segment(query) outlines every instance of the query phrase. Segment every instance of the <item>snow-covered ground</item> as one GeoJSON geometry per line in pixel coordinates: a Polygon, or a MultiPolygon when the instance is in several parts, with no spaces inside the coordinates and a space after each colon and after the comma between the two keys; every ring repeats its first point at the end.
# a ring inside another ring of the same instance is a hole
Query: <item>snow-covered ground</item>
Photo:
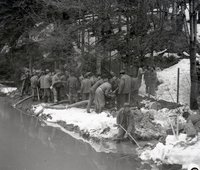
{"type": "Polygon", "coordinates": [[[74,108],[62,110],[48,109],[43,108],[41,104],[40,106],[36,106],[36,110],[35,108],[34,111],[36,114],[42,110],[42,114],[49,115],[51,115],[52,119],[47,119],[47,121],[52,122],[56,122],[63,121],[67,123],[65,124],[71,124],[74,126],[78,126],[80,130],[85,132],[89,134],[91,138],[92,137],[95,137],[100,139],[103,138],[112,138],[118,132],[117,127],[113,126],[116,124],[116,119],[109,115],[109,113],[103,112],[100,114],[96,114],[95,112],[91,113],[86,113],[86,109],[74,108]],[[104,130],[107,128],[111,129],[109,131],[104,133],[104,130]]]}
{"type": "Polygon", "coordinates": [[[6,94],[10,93],[18,89],[14,87],[6,87],[2,86],[1,88],[0,86],[0,92],[6,94]]]}
{"type": "MultiPolygon", "coordinates": [[[[158,87],[156,98],[171,102],[176,102],[177,96],[177,71],[179,67],[180,69],[180,78],[179,101],[181,104],[185,104],[189,105],[190,99],[190,83],[191,85],[190,78],[190,63],[189,59],[181,59],[180,62],[166,69],[157,72],[158,78],[160,80],[164,82],[159,86],[158,87]]],[[[141,95],[145,95],[145,87],[144,80],[140,89],[140,93],[141,95]]]]}
{"type": "Polygon", "coordinates": [[[147,150],[143,152],[140,156],[141,159],[145,161],[148,160],[152,160],[157,163],[161,162],[167,164],[179,164],[183,166],[181,167],[188,170],[191,166],[199,168],[200,166],[200,142],[198,138],[197,137],[191,140],[187,140],[187,138],[185,134],[180,134],[177,140],[175,136],[169,135],[171,136],[167,136],[165,145],[162,143],[158,143],[154,149],[152,150],[147,150]]]}

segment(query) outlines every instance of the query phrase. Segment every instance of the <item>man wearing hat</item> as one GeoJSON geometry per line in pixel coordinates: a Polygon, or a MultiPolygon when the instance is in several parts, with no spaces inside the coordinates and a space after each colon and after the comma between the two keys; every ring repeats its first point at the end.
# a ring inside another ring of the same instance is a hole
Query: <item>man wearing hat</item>
{"type": "Polygon", "coordinates": [[[119,89],[118,94],[119,92],[120,107],[123,107],[124,103],[129,102],[130,104],[130,100],[131,86],[131,78],[130,76],[126,74],[124,70],[121,70],[120,73],[121,79],[120,77],[119,89]]]}
{"type": "Polygon", "coordinates": [[[99,79],[90,89],[89,101],[87,107],[87,113],[90,113],[90,109],[92,104],[94,100],[95,94],[96,89],[106,81],[105,79],[107,78],[104,76],[103,75],[101,79],[99,76],[99,79]]]}
{"type": "Polygon", "coordinates": [[[61,72],[58,70],[56,70],[56,74],[52,77],[52,83],[53,91],[54,99],[54,103],[58,102],[60,99],[60,89],[62,85],[61,78],[61,72]]]}
{"type": "Polygon", "coordinates": [[[37,101],[38,98],[37,98],[39,94],[37,90],[38,90],[38,72],[34,71],[33,73],[33,77],[32,75],[30,82],[31,80],[31,87],[33,99],[33,101],[37,101]]]}
{"type": "Polygon", "coordinates": [[[80,92],[82,95],[82,100],[88,100],[89,98],[90,91],[91,85],[92,84],[90,78],[89,80],[89,75],[91,74],[87,73],[84,77],[84,78],[81,82],[81,87],[80,92]]]}
{"type": "Polygon", "coordinates": [[[102,112],[104,108],[106,103],[105,96],[109,96],[110,91],[111,93],[112,87],[112,86],[108,80],[109,79],[103,79],[106,81],[98,87],[95,92],[95,108],[97,113],[101,113],[102,112]]]}
{"type": "Polygon", "coordinates": [[[50,72],[47,68],[45,72],[46,74],[44,77],[44,102],[50,102],[51,100],[51,90],[50,89],[52,82],[51,72],[50,72]]]}
{"type": "Polygon", "coordinates": [[[45,72],[43,71],[40,72],[39,80],[37,81],[39,81],[40,95],[43,100],[44,98],[44,82],[45,72]]]}
{"type": "Polygon", "coordinates": [[[130,104],[129,103],[125,103],[123,107],[123,108],[120,109],[117,115],[117,119],[116,119],[118,127],[118,132],[117,139],[127,138],[129,134],[133,136],[134,136],[135,130],[135,125],[134,114],[131,110],[130,108],[130,104]]]}
{"type": "Polygon", "coordinates": [[[78,80],[75,76],[75,73],[72,72],[69,77],[67,81],[67,90],[69,94],[69,98],[70,104],[76,103],[78,100],[78,95],[79,85],[78,80]]]}

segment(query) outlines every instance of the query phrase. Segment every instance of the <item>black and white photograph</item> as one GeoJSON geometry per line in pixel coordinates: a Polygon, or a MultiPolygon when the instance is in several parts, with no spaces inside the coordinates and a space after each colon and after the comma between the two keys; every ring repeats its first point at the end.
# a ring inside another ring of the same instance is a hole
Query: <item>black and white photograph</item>
{"type": "Polygon", "coordinates": [[[200,170],[200,0],[0,0],[0,170],[200,170]]]}

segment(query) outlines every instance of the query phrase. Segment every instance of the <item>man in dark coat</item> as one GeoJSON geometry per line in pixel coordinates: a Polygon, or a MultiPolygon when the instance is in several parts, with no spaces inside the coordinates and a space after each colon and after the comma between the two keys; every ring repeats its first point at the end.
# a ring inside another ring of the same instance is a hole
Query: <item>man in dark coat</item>
{"type": "Polygon", "coordinates": [[[120,99],[120,107],[123,107],[124,103],[128,102],[129,103],[130,103],[130,99],[131,87],[131,77],[129,75],[125,74],[125,72],[123,69],[120,73],[121,76],[119,86],[119,91],[118,91],[120,99]]]}
{"type": "Polygon", "coordinates": [[[33,99],[33,101],[37,101],[38,98],[37,98],[39,94],[38,87],[39,81],[38,80],[38,76],[36,72],[34,72],[32,77],[31,78],[30,82],[31,80],[31,87],[33,99]]]}
{"type": "Polygon", "coordinates": [[[60,91],[62,85],[60,77],[61,77],[61,73],[62,72],[58,71],[57,72],[52,78],[52,84],[54,97],[54,101],[55,103],[59,101],[60,99],[60,94],[61,96],[60,91]]]}
{"type": "Polygon", "coordinates": [[[29,94],[29,90],[31,85],[30,78],[30,74],[29,70],[25,70],[20,79],[22,82],[21,92],[21,96],[23,96],[25,93],[25,95],[29,94]]]}
{"type": "Polygon", "coordinates": [[[144,80],[146,87],[146,94],[149,94],[150,78],[150,70],[148,66],[147,66],[144,71],[144,80]]]}
{"type": "Polygon", "coordinates": [[[149,94],[153,96],[157,95],[156,94],[156,91],[158,78],[157,77],[157,73],[155,69],[155,67],[151,67],[150,70],[150,75],[149,90],[149,94]]]}
{"type": "Polygon", "coordinates": [[[72,104],[78,101],[78,87],[79,85],[78,80],[75,76],[74,73],[71,73],[71,74],[67,81],[67,86],[69,94],[69,98],[70,104],[72,104]]]}
{"type": "Polygon", "coordinates": [[[116,119],[118,127],[118,132],[117,139],[127,138],[129,133],[132,136],[134,136],[135,130],[135,124],[134,113],[131,111],[129,103],[125,103],[123,108],[120,109],[117,115],[117,119],[116,119]],[[124,128],[121,128],[122,127],[124,128]]]}
{"type": "Polygon", "coordinates": [[[135,105],[139,104],[136,102],[138,102],[138,98],[139,88],[138,78],[137,78],[132,75],[131,76],[131,104],[135,105]]]}
{"type": "Polygon", "coordinates": [[[47,69],[46,70],[46,75],[44,77],[44,102],[50,102],[51,100],[51,90],[50,89],[52,82],[51,72],[47,69]]]}
{"type": "Polygon", "coordinates": [[[88,100],[89,98],[90,90],[92,82],[91,81],[89,78],[89,75],[86,74],[84,77],[84,78],[81,82],[81,87],[80,92],[82,95],[82,100],[88,100]]]}
{"type": "Polygon", "coordinates": [[[39,81],[40,95],[43,100],[44,98],[44,79],[45,75],[44,71],[42,71],[38,81],[39,81]]]}

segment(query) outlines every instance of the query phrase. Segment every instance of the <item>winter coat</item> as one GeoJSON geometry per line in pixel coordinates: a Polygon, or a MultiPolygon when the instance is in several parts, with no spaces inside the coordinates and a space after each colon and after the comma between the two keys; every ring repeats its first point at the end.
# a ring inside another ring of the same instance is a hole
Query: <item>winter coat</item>
{"type": "Polygon", "coordinates": [[[123,127],[127,130],[127,132],[132,134],[133,133],[135,132],[135,123],[134,114],[130,109],[127,114],[126,112],[125,114],[125,112],[124,108],[121,108],[118,113],[117,115],[117,119],[115,120],[117,120],[117,124],[121,125],[123,127]]]}
{"type": "Polygon", "coordinates": [[[138,78],[131,77],[131,92],[134,92],[138,90],[139,88],[138,82],[138,78]]]}
{"type": "Polygon", "coordinates": [[[120,80],[119,87],[119,94],[127,94],[131,92],[131,77],[125,74],[125,75],[122,76],[120,80]]]}
{"type": "Polygon", "coordinates": [[[67,85],[69,93],[73,94],[76,93],[77,93],[78,89],[78,84],[79,86],[78,79],[74,76],[70,76],[67,81],[67,85]]]}
{"type": "Polygon", "coordinates": [[[106,97],[109,93],[112,87],[110,83],[106,82],[102,84],[96,89],[95,94],[95,99],[94,97],[95,105],[95,106],[98,111],[102,111],[103,107],[104,109],[105,103],[105,95],[106,97]]]}
{"type": "Polygon", "coordinates": [[[149,77],[150,79],[149,78],[150,81],[150,85],[152,83],[153,84],[157,84],[157,80],[158,80],[156,71],[154,70],[155,71],[150,71],[149,77]]]}
{"type": "Polygon", "coordinates": [[[144,80],[146,85],[148,86],[150,82],[150,70],[145,70],[144,75],[144,80]]]}
{"type": "Polygon", "coordinates": [[[45,74],[44,81],[44,88],[47,89],[51,87],[52,79],[52,78],[48,73],[46,76],[45,74]]]}
{"type": "Polygon", "coordinates": [[[81,83],[81,91],[80,89],[81,93],[86,94],[84,93],[89,93],[90,92],[91,84],[92,84],[90,79],[86,78],[82,80],[81,83]]]}
{"type": "Polygon", "coordinates": [[[30,82],[31,80],[31,88],[37,88],[38,86],[38,76],[34,75],[33,77],[32,75],[30,82]]]}
{"type": "Polygon", "coordinates": [[[91,88],[90,91],[93,93],[95,93],[96,89],[101,85],[104,83],[103,79],[98,80],[91,88]]]}
{"type": "Polygon", "coordinates": [[[40,87],[42,90],[44,87],[44,81],[45,75],[41,75],[39,79],[40,87]]]}
{"type": "Polygon", "coordinates": [[[97,88],[98,90],[98,88],[102,90],[105,95],[107,96],[111,90],[112,87],[110,83],[109,82],[105,82],[97,88]]]}

